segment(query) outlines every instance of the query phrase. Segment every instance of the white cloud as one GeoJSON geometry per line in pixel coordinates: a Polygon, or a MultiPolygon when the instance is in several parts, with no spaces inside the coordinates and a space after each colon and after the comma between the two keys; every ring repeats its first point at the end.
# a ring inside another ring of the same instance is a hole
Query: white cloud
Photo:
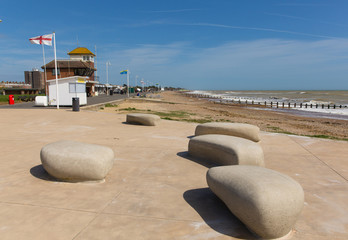
{"type": "MultiPolygon", "coordinates": [[[[166,85],[183,86],[191,88],[248,89],[272,89],[295,88],[302,89],[339,88],[348,74],[348,40],[342,39],[336,39],[313,41],[295,41],[271,39],[243,42],[231,42],[218,46],[204,49],[190,48],[190,44],[152,45],[145,45],[113,53],[119,56],[113,59],[113,67],[120,66],[115,73],[125,67],[129,67],[133,73],[151,79],[155,82],[160,82],[166,85]]],[[[116,76],[117,80],[121,78],[116,76]]]]}
{"type": "MultiPolygon", "coordinates": [[[[218,46],[207,48],[196,48],[192,43],[182,42],[163,45],[138,45],[133,48],[125,48],[117,44],[110,48],[99,47],[98,53],[104,58],[97,58],[98,64],[98,74],[105,83],[105,61],[110,60],[112,64],[109,68],[109,79],[111,83],[121,84],[125,83],[125,77],[118,72],[127,68],[131,70],[131,83],[134,83],[135,75],[139,76],[138,81],[142,78],[151,82],[169,86],[180,86],[195,89],[347,89],[348,63],[348,39],[329,39],[313,41],[286,40],[276,39],[262,39],[253,41],[232,41],[218,46]],[[107,49],[115,49],[108,52],[107,49]]],[[[32,58],[22,54],[23,59],[6,56],[0,64],[0,80],[11,73],[17,76],[23,76],[23,71],[28,70],[37,65],[41,66],[42,57],[32,58]]],[[[42,54],[38,49],[37,55],[42,54]]]]}

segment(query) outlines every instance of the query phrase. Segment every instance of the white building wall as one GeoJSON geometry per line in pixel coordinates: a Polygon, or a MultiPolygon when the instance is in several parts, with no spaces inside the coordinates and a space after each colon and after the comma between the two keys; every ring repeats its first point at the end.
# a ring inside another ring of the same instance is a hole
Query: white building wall
{"type": "Polygon", "coordinates": [[[83,56],[79,55],[70,55],[70,59],[73,60],[83,60],[83,56]]]}
{"type": "MultiPolygon", "coordinates": [[[[68,77],[70,78],[66,78],[58,79],[59,101],[59,105],[62,106],[72,106],[72,98],[77,97],[79,98],[79,101],[80,105],[86,105],[87,103],[87,95],[85,91],[82,93],[71,93],[69,83],[77,83],[78,77],[68,77]]],[[[49,83],[49,103],[47,104],[55,106],[57,105],[56,96],[56,85],[55,80],[51,80],[47,83],[49,83]]],[[[86,89],[86,86],[84,82],[84,89],[86,89]]]]}
{"type": "Polygon", "coordinates": [[[94,56],[90,55],[70,55],[70,60],[76,60],[89,61],[94,62],[94,56]]]}

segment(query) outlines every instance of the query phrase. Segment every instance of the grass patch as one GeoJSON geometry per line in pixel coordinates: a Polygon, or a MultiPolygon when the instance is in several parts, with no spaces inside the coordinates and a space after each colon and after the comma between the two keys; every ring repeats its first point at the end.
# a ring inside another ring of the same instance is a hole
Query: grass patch
{"type": "Polygon", "coordinates": [[[302,136],[314,138],[326,139],[333,140],[348,141],[348,138],[342,138],[326,135],[306,135],[296,134],[291,132],[285,131],[281,129],[278,127],[271,126],[267,126],[267,128],[273,130],[273,132],[284,134],[291,135],[302,136]]]}
{"type": "Polygon", "coordinates": [[[160,112],[152,111],[148,109],[147,111],[152,114],[154,114],[160,116],[160,118],[165,120],[180,121],[188,122],[201,123],[211,122],[212,121],[209,117],[209,119],[192,119],[189,117],[196,114],[189,113],[184,111],[176,111],[164,112],[160,112]]]}
{"type": "Polygon", "coordinates": [[[199,124],[211,122],[211,120],[207,119],[181,119],[182,121],[196,123],[201,123],[199,124]]]}
{"type": "Polygon", "coordinates": [[[118,105],[116,104],[107,103],[106,105],[105,103],[105,107],[118,107],[118,105]]]}
{"type": "Polygon", "coordinates": [[[104,107],[100,107],[101,110],[104,110],[104,107]]]}
{"type": "Polygon", "coordinates": [[[171,118],[182,118],[187,117],[191,115],[194,115],[183,111],[178,111],[162,112],[154,112],[156,111],[152,112],[151,110],[151,113],[155,114],[161,117],[162,118],[166,117],[171,118]]]}
{"type": "Polygon", "coordinates": [[[169,102],[164,101],[161,103],[172,104],[172,105],[175,104],[179,104],[181,103],[169,102]]]}
{"type": "Polygon", "coordinates": [[[268,129],[275,131],[279,131],[282,130],[278,127],[271,126],[267,126],[268,129]]]}
{"type": "Polygon", "coordinates": [[[121,111],[135,111],[140,109],[138,109],[129,107],[127,108],[118,109],[121,111]]]}
{"type": "Polygon", "coordinates": [[[325,135],[305,135],[303,136],[318,138],[324,139],[337,140],[348,141],[348,139],[346,138],[341,138],[325,135]]]}
{"type": "Polygon", "coordinates": [[[233,121],[226,119],[220,119],[216,120],[216,122],[233,122],[233,121]]]}
{"type": "Polygon", "coordinates": [[[268,129],[272,130],[272,132],[280,133],[290,135],[299,135],[291,132],[285,131],[278,127],[272,126],[267,126],[268,129]]]}
{"type": "Polygon", "coordinates": [[[161,117],[161,119],[168,120],[175,120],[177,119],[173,119],[169,117],[161,117]]]}
{"type": "Polygon", "coordinates": [[[180,121],[186,122],[197,123],[204,123],[211,122],[211,120],[205,119],[186,119],[184,118],[176,119],[169,117],[162,117],[160,118],[165,120],[180,121]]]}

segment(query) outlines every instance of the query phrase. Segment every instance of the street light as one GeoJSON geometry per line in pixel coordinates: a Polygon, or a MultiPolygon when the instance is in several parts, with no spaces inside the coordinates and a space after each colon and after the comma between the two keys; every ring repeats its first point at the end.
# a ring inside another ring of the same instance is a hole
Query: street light
{"type": "Polygon", "coordinates": [[[108,66],[112,65],[111,64],[110,61],[107,61],[106,63],[106,67],[107,81],[107,85],[108,83],[108,66]]]}

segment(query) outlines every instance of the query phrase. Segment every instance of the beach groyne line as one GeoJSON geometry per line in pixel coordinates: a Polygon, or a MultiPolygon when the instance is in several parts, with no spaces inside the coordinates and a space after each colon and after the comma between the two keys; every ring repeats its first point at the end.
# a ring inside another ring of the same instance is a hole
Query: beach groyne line
{"type": "Polygon", "coordinates": [[[242,100],[241,99],[235,100],[231,99],[227,99],[221,96],[216,96],[204,94],[195,94],[185,93],[185,95],[189,97],[202,98],[212,100],[216,102],[228,104],[232,104],[249,105],[264,107],[279,108],[306,108],[337,109],[348,108],[348,105],[324,104],[303,103],[289,102],[267,101],[256,101],[248,99],[242,100]]]}

